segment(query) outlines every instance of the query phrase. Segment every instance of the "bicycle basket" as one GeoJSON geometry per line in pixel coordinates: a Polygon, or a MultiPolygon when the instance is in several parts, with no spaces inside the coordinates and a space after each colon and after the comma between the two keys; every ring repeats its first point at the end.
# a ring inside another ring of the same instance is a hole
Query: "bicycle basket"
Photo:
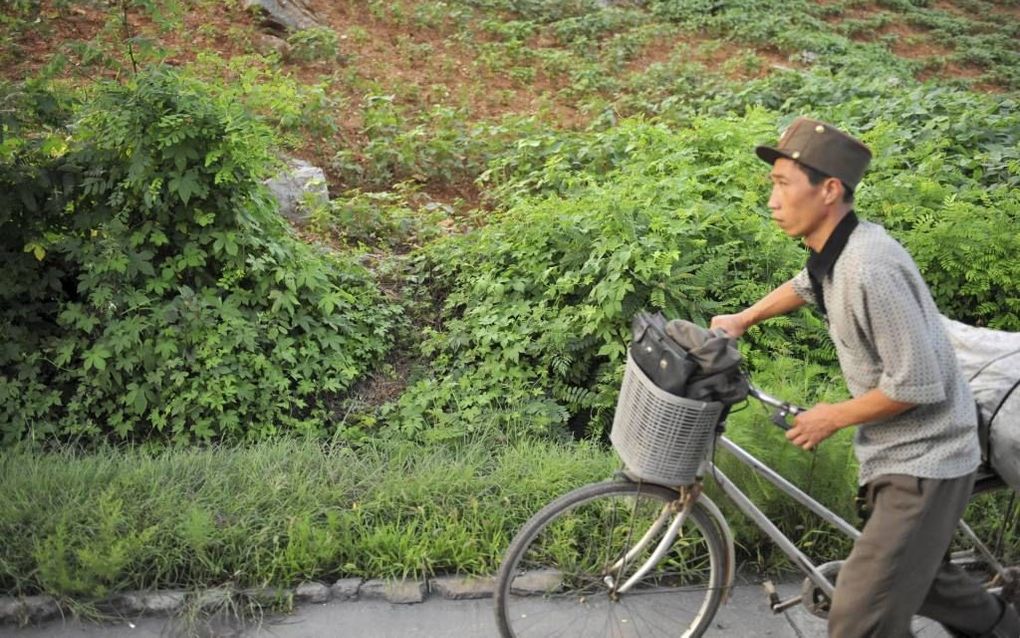
{"type": "Polygon", "coordinates": [[[724,406],[719,402],[695,401],[670,394],[657,387],[642,371],[628,353],[627,363],[610,437],[611,442],[632,476],[646,481],[669,485],[685,485],[693,483],[700,465],[705,457],[724,406]]]}

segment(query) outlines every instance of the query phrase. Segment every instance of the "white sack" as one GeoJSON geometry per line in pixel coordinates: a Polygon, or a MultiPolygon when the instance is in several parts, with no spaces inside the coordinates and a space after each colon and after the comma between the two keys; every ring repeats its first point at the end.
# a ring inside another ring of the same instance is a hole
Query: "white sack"
{"type": "Polygon", "coordinates": [[[968,381],[984,422],[989,424],[988,456],[993,468],[1013,489],[1020,490],[1020,380],[1020,334],[970,326],[943,317],[943,322],[955,351],[964,376],[968,381]]]}

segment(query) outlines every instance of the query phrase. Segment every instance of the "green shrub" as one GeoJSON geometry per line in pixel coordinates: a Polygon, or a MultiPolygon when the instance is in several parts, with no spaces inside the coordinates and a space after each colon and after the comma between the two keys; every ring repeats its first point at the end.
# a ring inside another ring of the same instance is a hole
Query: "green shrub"
{"type": "Polygon", "coordinates": [[[105,86],[77,119],[69,144],[56,159],[15,153],[0,166],[1,190],[9,191],[0,221],[6,268],[0,275],[5,340],[0,355],[0,427],[5,441],[25,437],[67,436],[132,438],[167,437],[181,440],[265,436],[281,430],[316,430],[322,427],[332,398],[350,386],[386,348],[394,310],[384,302],[367,271],[343,257],[318,253],[293,239],[259,183],[268,163],[269,133],[226,99],[214,99],[202,84],[156,68],[126,86],[105,86]]]}
{"type": "Polygon", "coordinates": [[[288,42],[291,46],[291,56],[298,60],[306,61],[327,60],[335,59],[338,54],[339,37],[333,29],[326,27],[311,27],[293,32],[288,38],[288,42]]]}
{"type": "Polygon", "coordinates": [[[335,155],[331,164],[345,184],[365,189],[383,189],[407,180],[433,184],[469,184],[484,171],[489,161],[501,154],[508,142],[538,130],[540,125],[536,117],[512,116],[497,122],[470,123],[466,111],[438,105],[416,117],[409,117],[391,95],[371,95],[366,98],[362,111],[363,131],[368,141],[361,149],[344,148],[335,155]]]}
{"type": "MultiPolygon", "coordinates": [[[[542,149],[547,137],[519,145],[519,155],[504,162],[503,195],[513,206],[473,233],[442,240],[424,249],[420,270],[437,296],[445,298],[440,327],[426,330],[421,352],[430,362],[429,375],[411,386],[392,409],[392,417],[405,433],[434,437],[459,436],[485,428],[552,430],[574,417],[577,430],[600,431],[612,414],[633,312],[652,307],[701,322],[735,304],[749,302],[793,272],[792,264],[799,260],[797,247],[763,225],[759,210],[765,196],[765,173],[747,148],[770,131],[770,120],[761,113],[745,121],[704,119],[679,132],[638,121],[624,122],[619,128],[542,149]]],[[[808,338],[800,345],[779,345],[789,351],[809,352],[808,338]]]]}

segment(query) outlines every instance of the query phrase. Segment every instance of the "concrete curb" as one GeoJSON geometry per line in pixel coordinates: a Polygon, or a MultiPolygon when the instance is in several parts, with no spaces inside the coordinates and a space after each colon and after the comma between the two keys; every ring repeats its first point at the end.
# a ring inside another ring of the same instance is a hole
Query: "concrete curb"
{"type": "MultiPolygon", "coordinates": [[[[122,592],[96,604],[99,609],[123,616],[162,616],[173,615],[190,606],[206,611],[214,610],[225,606],[238,596],[264,606],[285,601],[292,602],[295,606],[305,604],[316,605],[336,601],[378,600],[400,605],[422,603],[431,595],[448,600],[478,599],[492,597],[496,578],[475,576],[440,576],[426,581],[343,578],[330,585],[319,582],[305,582],[292,589],[270,588],[235,590],[223,587],[189,592],[174,590],[147,592],[122,592]]],[[[45,595],[21,597],[0,597],[0,624],[13,624],[21,626],[32,623],[39,623],[56,618],[69,609],[60,605],[55,597],[45,595]]]]}

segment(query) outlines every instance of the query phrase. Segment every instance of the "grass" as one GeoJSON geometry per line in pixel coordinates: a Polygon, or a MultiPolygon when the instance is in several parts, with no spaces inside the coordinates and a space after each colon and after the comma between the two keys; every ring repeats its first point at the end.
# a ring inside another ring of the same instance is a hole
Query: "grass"
{"type": "MultiPolygon", "coordinates": [[[[522,523],[550,500],[582,484],[608,478],[619,466],[614,454],[593,444],[560,444],[530,440],[509,444],[483,440],[457,446],[377,444],[358,449],[333,447],[311,440],[282,439],[253,445],[162,449],[112,448],[86,454],[69,449],[47,452],[22,446],[0,453],[0,482],[6,489],[0,509],[0,595],[28,595],[45,591],[90,612],[89,605],[116,592],[161,589],[197,590],[216,586],[235,594],[229,604],[245,604],[244,589],[286,587],[313,580],[330,583],[342,577],[421,578],[444,574],[483,575],[495,573],[503,552],[522,523]]],[[[856,468],[847,436],[827,443],[813,456],[791,448],[756,405],[731,417],[728,435],[767,463],[784,467],[784,475],[853,523],[851,503],[856,468]]],[[[849,542],[720,452],[720,465],[807,554],[821,561],[845,557],[849,542]]],[[[759,569],[783,569],[789,563],[710,483],[709,492],[723,508],[738,537],[740,560],[759,569]]],[[[1007,505],[1006,493],[982,497],[973,507],[983,537],[993,542],[1007,505]]],[[[1003,556],[1014,559],[1020,555],[1016,525],[1006,529],[1003,556]]]]}
{"type": "Polygon", "coordinates": [[[69,450],[46,452],[19,447],[0,454],[0,480],[6,496],[0,508],[0,593],[19,596],[40,592],[82,600],[96,600],[118,591],[224,586],[237,588],[293,585],[306,580],[332,581],[342,577],[421,577],[444,573],[491,574],[515,529],[545,502],[575,486],[610,475],[613,456],[590,445],[518,444],[494,452],[488,444],[475,443],[456,448],[379,445],[356,450],[287,439],[246,446],[153,450],[107,449],[87,454],[69,450]]]}

